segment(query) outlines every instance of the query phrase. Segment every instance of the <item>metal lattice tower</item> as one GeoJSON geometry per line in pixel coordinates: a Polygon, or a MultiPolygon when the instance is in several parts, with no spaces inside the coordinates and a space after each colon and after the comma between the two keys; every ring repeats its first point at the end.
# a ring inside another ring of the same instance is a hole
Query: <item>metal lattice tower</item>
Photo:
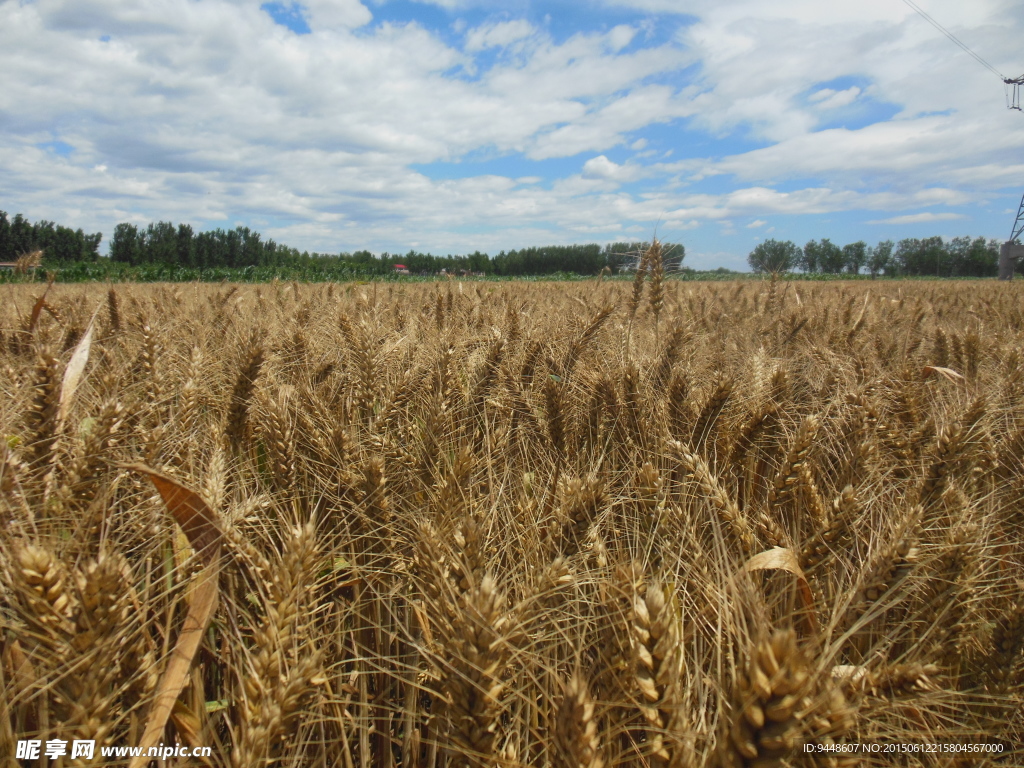
{"type": "Polygon", "coordinates": [[[1011,242],[1015,242],[1024,232],[1024,197],[1023,195],[1021,200],[1009,240],[1011,242]]]}
{"type": "MultiPolygon", "coordinates": [[[[1024,232],[1024,196],[1022,196],[1009,239],[1002,246],[1000,250],[999,267],[999,280],[1011,280],[1016,266],[1017,260],[1024,256],[1024,246],[1019,244],[1019,239],[1024,232]]],[[[1003,78],[1006,91],[1007,108],[1022,111],[1020,101],[1020,90],[1024,82],[1024,75],[1017,78],[1003,78]]]]}
{"type": "Polygon", "coordinates": [[[1000,280],[1011,280],[1018,260],[1024,258],[1024,245],[1019,244],[1018,239],[1024,232],[1024,196],[1022,198],[1010,237],[1001,247],[1000,251],[998,272],[1000,280]]]}

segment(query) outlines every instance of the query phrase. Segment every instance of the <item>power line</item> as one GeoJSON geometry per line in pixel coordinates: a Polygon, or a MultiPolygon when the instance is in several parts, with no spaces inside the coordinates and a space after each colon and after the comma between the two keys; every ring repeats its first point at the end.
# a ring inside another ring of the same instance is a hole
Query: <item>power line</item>
{"type": "Polygon", "coordinates": [[[1010,82],[1007,78],[976,53],[922,9],[911,0],[903,0],[903,2],[919,14],[934,27],[964,51],[1006,83],[1010,82]]]}

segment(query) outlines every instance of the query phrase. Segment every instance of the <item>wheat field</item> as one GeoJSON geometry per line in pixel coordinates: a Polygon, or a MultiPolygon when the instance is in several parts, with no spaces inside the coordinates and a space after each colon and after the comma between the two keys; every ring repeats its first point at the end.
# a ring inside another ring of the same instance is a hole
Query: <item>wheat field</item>
{"type": "Polygon", "coordinates": [[[1021,765],[1024,625],[1024,292],[1018,284],[931,282],[792,283],[783,281],[696,284],[665,280],[655,251],[630,282],[197,285],[3,286],[0,349],[0,765],[12,765],[18,739],[95,739],[98,745],[211,745],[212,758],[164,760],[161,765],[398,767],[491,766],[634,766],[1021,765]]]}

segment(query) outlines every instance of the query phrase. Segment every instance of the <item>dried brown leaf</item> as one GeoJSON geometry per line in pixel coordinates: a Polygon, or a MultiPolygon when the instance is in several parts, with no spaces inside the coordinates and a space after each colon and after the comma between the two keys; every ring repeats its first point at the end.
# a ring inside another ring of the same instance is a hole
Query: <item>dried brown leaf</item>
{"type": "Polygon", "coordinates": [[[799,563],[796,553],[791,548],[775,547],[751,557],[744,566],[744,571],[771,570],[781,570],[792,574],[796,577],[800,595],[803,602],[808,623],[813,633],[817,634],[820,630],[814,610],[814,599],[810,585],[799,563]]]}
{"type": "Polygon", "coordinates": [[[928,365],[923,368],[924,377],[926,378],[931,374],[939,374],[951,381],[957,383],[965,381],[965,377],[958,372],[950,368],[945,367],[928,365]]]}
{"type": "Polygon", "coordinates": [[[143,464],[127,464],[124,468],[146,475],[158,490],[168,510],[182,529],[200,559],[208,565],[217,559],[222,538],[222,534],[216,514],[198,493],[182,485],[177,481],[143,464]]]}
{"type": "Polygon", "coordinates": [[[219,591],[219,562],[214,562],[198,574],[197,583],[189,610],[186,616],[168,664],[160,680],[146,722],[146,727],[138,745],[142,756],[133,758],[128,768],[141,768],[149,763],[149,759],[145,756],[149,749],[161,741],[168,720],[171,716],[180,694],[189,680],[191,666],[218,603],[219,591]]]}
{"type": "MultiPolygon", "coordinates": [[[[182,528],[198,555],[207,565],[198,575],[190,606],[169,661],[160,680],[139,746],[143,755],[162,738],[164,730],[180,694],[188,681],[191,666],[218,603],[219,591],[219,556],[222,536],[215,514],[198,494],[159,472],[142,464],[131,464],[125,468],[147,475],[157,488],[168,510],[182,528]]],[[[146,757],[136,757],[130,764],[130,768],[140,768],[149,762],[146,757]]]]}
{"type": "Polygon", "coordinates": [[[45,305],[45,298],[52,284],[52,280],[47,286],[42,295],[37,300],[34,305],[30,316],[30,320],[28,330],[30,333],[34,331],[43,308],[45,305]]]}

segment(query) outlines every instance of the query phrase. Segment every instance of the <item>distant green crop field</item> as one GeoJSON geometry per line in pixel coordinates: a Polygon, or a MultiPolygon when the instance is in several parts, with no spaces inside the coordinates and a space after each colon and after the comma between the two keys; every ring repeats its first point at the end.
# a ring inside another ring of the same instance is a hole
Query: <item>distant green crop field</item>
{"type": "MultiPolygon", "coordinates": [[[[0,283],[47,282],[51,279],[59,283],[152,283],[161,282],[176,283],[189,282],[258,284],[277,280],[309,283],[324,282],[345,282],[361,280],[412,283],[448,280],[510,282],[603,280],[630,281],[635,276],[630,271],[603,277],[562,272],[532,276],[464,276],[437,274],[428,276],[385,274],[332,265],[265,266],[192,268],[175,265],[151,264],[134,266],[105,260],[100,262],[82,262],[50,267],[45,266],[28,275],[17,275],[9,271],[0,272],[0,283]]],[[[673,280],[711,282],[743,280],[767,280],[769,276],[762,273],[683,270],[668,273],[666,277],[673,280]]],[[[825,282],[873,279],[869,275],[834,274],[789,272],[779,276],[781,280],[825,282]]],[[[893,276],[878,279],[923,280],[946,280],[932,276],[893,276]]],[[[954,278],[973,280],[994,278],[954,278]]]]}
{"type": "MultiPolygon", "coordinates": [[[[0,273],[0,282],[47,281],[52,277],[56,282],[67,283],[112,282],[216,282],[261,283],[277,280],[311,282],[343,281],[363,278],[368,276],[350,268],[291,267],[191,268],[174,265],[153,264],[134,266],[116,262],[101,262],[93,263],[79,262],[52,268],[42,267],[31,276],[15,275],[11,272],[0,273]]],[[[382,279],[393,279],[390,275],[382,279]]]]}

